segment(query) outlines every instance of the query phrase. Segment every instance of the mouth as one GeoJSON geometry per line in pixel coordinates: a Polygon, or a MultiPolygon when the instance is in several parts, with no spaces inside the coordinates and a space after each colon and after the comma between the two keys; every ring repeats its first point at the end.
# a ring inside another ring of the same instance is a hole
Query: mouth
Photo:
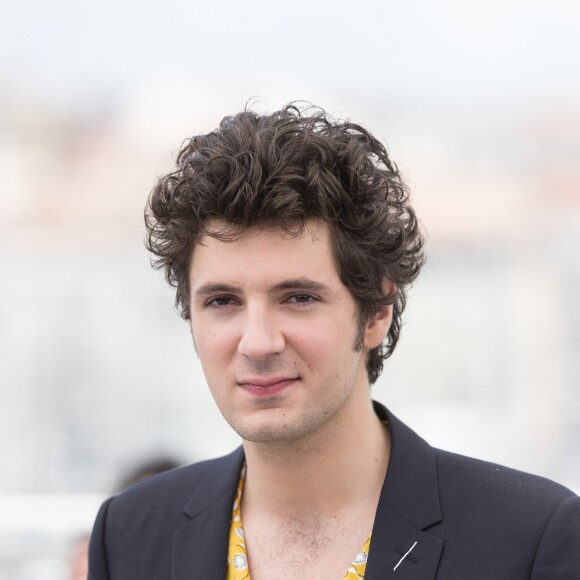
{"type": "Polygon", "coordinates": [[[271,378],[249,378],[238,382],[238,385],[251,394],[258,397],[270,397],[279,393],[292,384],[300,379],[297,377],[273,377],[271,378]]]}

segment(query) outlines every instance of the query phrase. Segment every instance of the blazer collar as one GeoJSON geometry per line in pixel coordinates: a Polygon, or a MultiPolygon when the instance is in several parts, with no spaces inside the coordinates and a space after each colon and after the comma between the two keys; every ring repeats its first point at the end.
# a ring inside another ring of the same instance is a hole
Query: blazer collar
{"type": "Polygon", "coordinates": [[[371,539],[371,547],[364,580],[385,580],[389,579],[410,580],[431,580],[435,577],[442,550],[442,540],[424,530],[442,520],[441,514],[435,454],[431,447],[383,406],[375,402],[375,411],[381,419],[388,421],[392,441],[391,452],[387,474],[381,493],[371,539]]]}
{"type": "MultiPolygon", "coordinates": [[[[364,580],[432,580],[435,576],[442,549],[442,540],[426,531],[428,527],[441,521],[435,454],[430,446],[382,405],[374,402],[375,411],[382,420],[388,421],[392,444],[387,476],[382,489],[372,533],[371,547],[364,580]]],[[[188,580],[202,573],[205,580],[222,580],[226,577],[229,527],[235,493],[244,456],[241,446],[231,454],[215,461],[204,479],[200,482],[183,509],[192,520],[174,535],[172,580],[188,580]]]]}

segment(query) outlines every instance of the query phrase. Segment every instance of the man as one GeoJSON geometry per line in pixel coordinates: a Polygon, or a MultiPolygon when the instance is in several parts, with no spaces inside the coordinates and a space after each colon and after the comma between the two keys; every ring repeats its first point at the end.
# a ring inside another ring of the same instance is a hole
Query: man
{"type": "Polygon", "coordinates": [[[330,579],[557,580],[580,579],[580,499],[568,490],[547,480],[432,448],[380,405],[372,403],[370,389],[398,340],[406,290],[423,265],[422,239],[406,188],[382,144],[359,125],[332,120],[323,110],[291,107],[264,117],[248,111],[224,119],[216,131],[189,140],[179,153],[176,171],[160,179],[151,195],[147,212],[148,246],[176,289],[176,302],[190,327],[209,387],[224,418],[243,440],[243,446],[228,456],[175,470],[145,482],[103,504],[92,534],[90,560],[90,580],[330,579]]]}

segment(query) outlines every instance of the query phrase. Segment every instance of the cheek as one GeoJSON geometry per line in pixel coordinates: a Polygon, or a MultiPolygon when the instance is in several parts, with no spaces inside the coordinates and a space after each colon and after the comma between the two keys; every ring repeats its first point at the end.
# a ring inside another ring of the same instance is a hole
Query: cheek
{"type": "Polygon", "coordinates": [[[353,351],[352,347],[353,341],[350,330],[344,329],[332,324],[328,324],[321,326],[316,325],[310,326],[304,326],[291,333],[287,333],[287,344],[292,345],[299,355],[307,364],[309,368],[316,367],[325,361],[333,361],[340,360],[353,351]]]}
{"type": "Polygon", "coordinates": [[[210,366],[215,366],[225,359],[232,356],[237,350],[239,340],[236,334],[226,328],[210,328],[200,325],[194,329],[193,334],[197,352],[203,367],[210,366]]]}

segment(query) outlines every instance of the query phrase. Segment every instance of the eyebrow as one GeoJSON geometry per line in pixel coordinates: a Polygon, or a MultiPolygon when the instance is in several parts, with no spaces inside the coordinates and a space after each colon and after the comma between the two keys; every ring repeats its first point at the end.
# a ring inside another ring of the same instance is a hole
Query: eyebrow
{"type": "Polygon", "coordinates": [[[275,285],[271,290],[273,292],[285,290],[307,290],[324,293],[325,292],[331,292],[329,285],[306,278],[296,278],[285,280],[275,285]]]}
{"type": "Polygon", "coordinates": [[[222,283],[213,283],[205,283],[195,290],[194,295],[199,297],[203,297],[211,295],[217,293],[235,293],[239,292],[239,288],[235,286],[222,283]]]}
{"type": "MultiPolygon", "coordinates": [[[[329,286],[323,283],[306,278],[295,278],[281,281],[270,288],[268,293],[272,293],[287,290],[296,290],[309,291],[323,293],[330,293],[332,292],[329,286]]],[[[200,286],[194,291],[194,295],[201,298],[219,293],[227,293],[236,294],[241,292],[240,288],[234,285],[223,283],[208,282],[200,286]]]]}

